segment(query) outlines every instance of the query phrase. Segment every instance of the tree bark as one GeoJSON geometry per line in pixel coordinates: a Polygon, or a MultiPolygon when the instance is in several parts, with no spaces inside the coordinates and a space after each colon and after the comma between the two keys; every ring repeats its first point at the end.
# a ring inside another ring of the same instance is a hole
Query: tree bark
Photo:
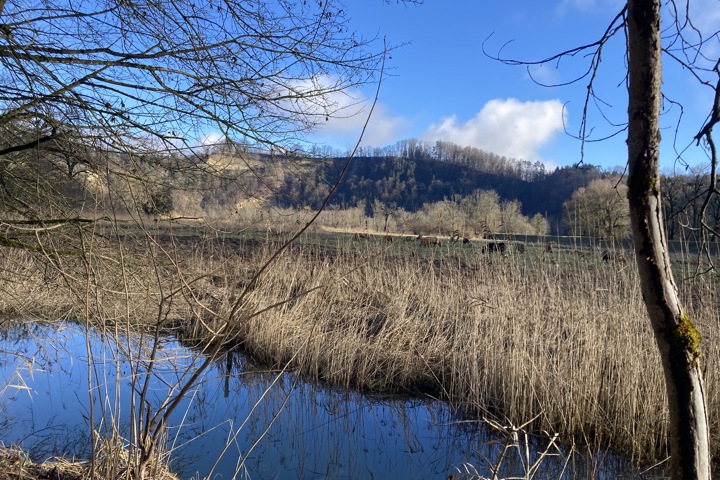
{"type": "Polygon", "coordinates": [[[627,18],[629,79],[628,134],[629,173],[628,180],[631,222],[642,291],[660,354],[666,382],[670,420],[669,441],[671,453],[670,474],[673,479],[710,479],[709,433],[699,347],[700,337],[692,322],[682,309],[673,277],[664,234],[660,191],[659,158],[660,135],[659,130],[662,73],[661,60],[660,0],[628,0],[627,18]]]}

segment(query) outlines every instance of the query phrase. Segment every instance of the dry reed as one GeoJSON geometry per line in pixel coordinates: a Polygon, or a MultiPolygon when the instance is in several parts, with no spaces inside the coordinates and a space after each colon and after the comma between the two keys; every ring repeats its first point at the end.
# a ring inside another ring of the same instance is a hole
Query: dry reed
{"type": "MultiPolygon", "coordinates": [[[[4,276],[16,274],[23,281],[4,285],[0,294],[0,312],[24,315],[45,315],[63,310],[72,315],[84,310],[105,322],[120,321],[128,325],[158,325],[181,329],[184,338],[224,332],[225,336],[214,340],[240,345],[255,357],[278,366],[290,362],[306,376],[348,388],[382,392],[422,392],[445,398],[459,409],[475,415],[496,414],[517,425],[537,416],[530,428],[557,432],[564,441],[586,445],[590,449],[612,448],[639,462],[654,462],[666,455],[667,416],[663,376],[633,264],[607,263],[590,254],[581,256],[529,248],[527,255],[482,255],[479,248],[447,247],[431,249],[382,242],[358,244],[343,240],[325,247],[294,245],[280,255],[269,269],[252,282],[253,275],[275,250],[272,244],[244,244],[210,237],[175,243],[147,241],[153,254],[149,261],[146,248],[127,248],[123,261],[117,262],[117,245],[108,245],[105,255],[98,249],[90,261],[62,265],[50,289],[29,252],[3,262],[4,276]],[[70,281],[77,277],[88,281],[83,287],[70,281]]],[[[716,277],[707,276],[680,281],[681,295],[703,335],[714,455],[720,454],[717,421],[720,416],[720,401],[716,387],[720,369],[712,360],[720,355],[720,312],[716,277]]]]}

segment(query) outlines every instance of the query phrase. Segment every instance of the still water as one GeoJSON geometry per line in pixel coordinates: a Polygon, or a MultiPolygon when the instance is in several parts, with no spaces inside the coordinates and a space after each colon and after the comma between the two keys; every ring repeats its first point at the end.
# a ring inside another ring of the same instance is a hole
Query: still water
{"type": "MultiPolygon", "coordinates": [[[[183,478],[324,479],[445,479],[466,469],[464,463],[472,464],[483,476],[492,476],[487,466],[496,462],[503,445],[502,439],[492,437],[480,423],[459,421],[446,404],[431,399],[381,398],[339,391],[303,381],[292,373],[261,371],[236,356],[229,365],[226,357],[206,370],[169,418],[168,446],[171,450],[171,469],[183,478]]],[[[204,360],[199,353],[183,347],[174,338],[164,338],[151,374],[146,377],[147,363],[129,360],[148,356],[152,343],[141,338],[93,332],[87,335],[83,327],[67,323],[31,324],[2,328],[0,344],[0,439],[6,445],[21,445],[37,462],[55,456],[87,458],[89,451],[89,427],[91,419],[97,430],[114,423],[128,439],[132,392],[143,387],[135,380],[148,380],[148,393],[154,408],[177,395],[177,388],[204,360]]],[[[620,461],[598,463],[597,458],[576,456],[568,463],[560,456],[547,459],[534,478],[640,478],[639,474],[620,461]]],[[[511,450],[500,477],[523,475],[527,467],[511,450]]],[[[544,445],[532,442],[531,462],[544,445]]]]}

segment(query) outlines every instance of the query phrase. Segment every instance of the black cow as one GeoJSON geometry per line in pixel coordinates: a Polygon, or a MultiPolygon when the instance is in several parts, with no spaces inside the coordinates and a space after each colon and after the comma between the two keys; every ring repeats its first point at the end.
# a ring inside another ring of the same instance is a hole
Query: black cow
{"type": "Polygon", "coordinates": [[[602,260],[605,262],[609,262],[611,261],[620,263],[624,265],[627,263],[627,259],[625,257],[624,253],[620,252],[612,252],[608,250],[605,250],[602,255],[602,260]]]}
{"type": "Polygon", "coordinates": [[[487,250],[489,253],[493,253],[497,252],[502,254],[505,253],[507,247],[506,246],[505,242],[490,242],[487,246],[487,250]]]}

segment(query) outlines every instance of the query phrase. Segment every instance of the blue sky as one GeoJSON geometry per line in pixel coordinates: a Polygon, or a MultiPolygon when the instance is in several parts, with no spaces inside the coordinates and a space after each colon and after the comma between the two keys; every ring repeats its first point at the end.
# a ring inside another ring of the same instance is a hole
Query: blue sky
{"type": "MultiPolygon", "coordinates": [[[[538,60],[569,49],[598,40],[625,3],[617,0],[511,0],[426,0],[419,5],[371,0],[346,1],[353,29],[367,36],[385,37],[390,45],[407,44],[392,52],[380,94],[379,102],[364,141],[366,146],[385,146],[402,139],[415,138],[431,141],[438,138],[512,157],[544,162],[549,168],[573,164],[581,158],[581,143],[564,132],[563,122],[570,133],[578,134],[588,80],[562,87],[548,88],[534,83],[526,67],[506,65],[483,54],[483,43],[487,52],[519,60],[538,60]]],[[[690,141],[707,119],[713,100],[713,89],[701,84],[675,63],[665,59],[664,93],[684,106],[684,116],[673,148],[679,109],[673,106],[664,117],[662,168],[668,170],[677,165],[678,149],[683,149],[683,159],[692,166],[709,164],[705,151],[690,141]]],[[[592,137],[599,139],[618,131],[626,117],[627,91],[625,87],[624,35],[621,31],[606,47],[594,89],[601,101],[590,107],[589,128],[593,128],[592,137]]],[[[616,137],[600,142],[585,143],[584,162],[610,168],[624,165],[626,160],[625,133],[621,131],[616,137]]],[[[359,115],[349,119],[329,121],[314,138],[345,150],[357,140],[365,116],[359,115]]],[[[587,68],[589,59],[583,54],[541,67],[531,67],[534,77],[549,84],[568,81],[587,68]]],[[[690,15],[699,29],[705,33],[720,30],[720,0],[691,0],[690,15]]],[[[711,69],[720,54],[720,43],[716,35],[703,47],[711,69]]],[[[363,90],[349,92],[355,99],[368,99],[374,95],[374,87],[369,85],[363,90]]],[[[714,85],[718,74],[709,72],[702,75],[714,85]]]]}

